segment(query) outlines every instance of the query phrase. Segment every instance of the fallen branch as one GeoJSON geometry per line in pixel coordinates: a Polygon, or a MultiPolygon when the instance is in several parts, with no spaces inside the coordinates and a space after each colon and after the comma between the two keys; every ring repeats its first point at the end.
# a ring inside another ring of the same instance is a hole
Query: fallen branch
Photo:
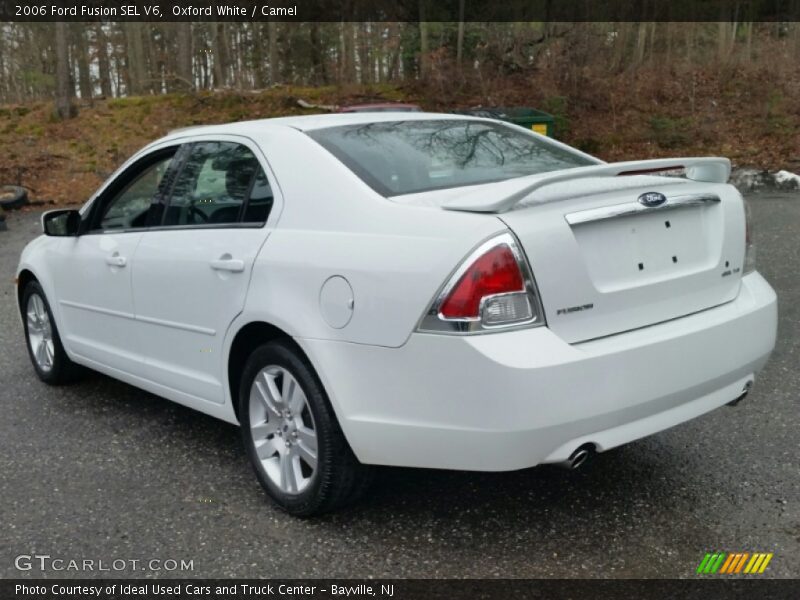
{"type": "Polygon", "coordinates": [[[317,104],[310,103],[302,99],[298,99],[297,103],[300,107],[308,109],[317,109],[324,110],[330,112],[334,112],[339,108],[335,105],[331,105],[317,104]]]}

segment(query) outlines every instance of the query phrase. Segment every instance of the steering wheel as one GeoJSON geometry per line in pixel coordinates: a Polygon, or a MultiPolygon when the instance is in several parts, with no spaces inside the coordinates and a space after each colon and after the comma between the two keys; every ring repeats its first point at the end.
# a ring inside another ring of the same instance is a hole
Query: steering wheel
{"type": "Polygon", "coordinates": [[[197,222],[197,218],[204,223],[209,223],[209,217],[202,211],[197,208],[193,200],[189,205],[187,211],[188,215],[191,215],[194,222],[197,222]]]}

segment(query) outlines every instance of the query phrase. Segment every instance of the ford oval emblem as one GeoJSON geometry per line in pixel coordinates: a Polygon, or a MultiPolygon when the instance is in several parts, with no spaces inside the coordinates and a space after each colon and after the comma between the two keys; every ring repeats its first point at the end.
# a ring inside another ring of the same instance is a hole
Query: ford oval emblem
{"type": "Polygon", "coordinates": [[[655,207],[664,204],[667,200],[666,196],[658,192],[646,192],[648,193],[641,194],[638,198],[638,202],[643,205],[647,207],[655,207]]]}

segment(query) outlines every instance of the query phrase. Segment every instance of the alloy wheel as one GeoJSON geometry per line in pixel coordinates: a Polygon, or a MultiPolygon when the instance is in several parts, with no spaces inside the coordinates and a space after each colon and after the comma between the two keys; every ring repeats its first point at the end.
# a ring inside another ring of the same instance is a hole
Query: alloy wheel
{"type": "Polygon", "coordinates": [[[37,365],[41,371],[48,372],[52,369],[55,353],[52,325],[43,299],[39,294],[33,293],[28,300],[26,310],[28,337],[31,352],[37,365]]]}
{"type": "Polygon", "coordinates": [[[289,494],[298,494],[308,487],[317,472],[318,454],[318,444],[317,433],[306,395],[296,378],[284,367],[272,365],[259,370],[250,389],[249,403],[250,429],[257,457],[270,480],[283,492],[289,494]]]}

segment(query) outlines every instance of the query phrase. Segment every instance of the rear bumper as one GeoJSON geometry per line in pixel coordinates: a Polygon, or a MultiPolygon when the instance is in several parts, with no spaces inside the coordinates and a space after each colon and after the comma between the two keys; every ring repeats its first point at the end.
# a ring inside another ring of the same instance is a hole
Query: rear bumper
{"type": "Polygon", "coordinates": [[[735,399],[765,363],[776,342],[777,308],[775,292],[759,274],[744,276],[738,298],[725,305],[654,326],[585,343],[570,346],[545,327],[506,333],[463,337],[415,333],[402,348],[389,348],[316,340],[299,340],[317,367],[350,444],[361,461],[372,464],[491,471],[513,470],[566,459],[580,444],[592,443],[601,451],[632,441],[694,418],[735,399]]]}

